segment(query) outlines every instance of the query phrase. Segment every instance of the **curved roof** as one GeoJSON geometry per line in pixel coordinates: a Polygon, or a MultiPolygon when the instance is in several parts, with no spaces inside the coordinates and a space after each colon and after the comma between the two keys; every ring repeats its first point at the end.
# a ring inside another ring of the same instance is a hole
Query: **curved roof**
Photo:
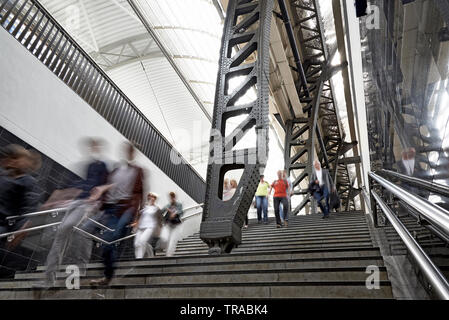
{"type": "MultiPolygon", "coordinates": [[[[126,0],[40,0],[46,8],[96,62],[158,129],[204,178],[205,178],[208,158],[208,144],[210,125],[209,119],[182,81],[126,0]]],[[[189,51],[178,50],[175,59],[189,61],[182,70],[202,97],[201,100],[210,100],[209,95],[214,93],[215,79],[210,79],[209,72],[201,67],[206,61],[195,59],[195,50],[189,48],[189,51]],[[195,75],[194,70],[200,72],[195,75]]],[[[173,37],[175,32],[178,37],[191,38],[193,32],[210,38],[210,36],[199,32],[175,28],[178,24],[172,19],[170,23],[161,21],[158,25],[168,27],[160,32],[167,32],[173,37]],[[167,28],[173,25],[173,29],[167,28]]],[[[212,110],[213,101],[208,109],[212,110]]]]}
{"type": "MultiPolygon", "coordinates": [[[[217,0],[135,0],[131,1],[141,14],[140,19],[126,0],[39,0],[46,8],[133,102],[196,170],[205,178],[206,176],[209,151],[209,138],[214,101],[219,54],[223,25],[222,13],[217,0]]],[[[267,178],[276,176],[275,171],[283,167],[282,152],[276,142],[276,137],[272,131],[270,141],[270,154],[266,170],[267,178]]],[[[241,119],[229,119],[230,126],[237,125],[241,119]]],[[[236,86],[241,79],[234,79],[230,86],[236,86]]],[[[253,98],[250,91],[242,100],[253,98]]],[[[256,137],[250,131],[247,138],[250,140],[256,137]]],[[[239,144],[241,148],[245,142],[244,138],[239,144]]]]}

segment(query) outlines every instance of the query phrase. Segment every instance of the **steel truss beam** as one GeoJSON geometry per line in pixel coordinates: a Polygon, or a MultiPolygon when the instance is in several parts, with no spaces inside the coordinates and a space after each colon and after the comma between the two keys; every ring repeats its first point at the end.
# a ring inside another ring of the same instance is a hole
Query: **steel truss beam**
{"type": "MultiPolygon", "coordinates": [[[[305,82],[307,90],[304,89],[303,82],[299,76],[297,87],[301,89],[300,94],[301,102],[306,103],[303,112],[307,114],[307,125],[299,126],[296,118],[288,123],[285,151],[285,166],[289,173],[295,173],[296,178],[293,184],[294,190],[294,196],[299,195],[305,196],[302,201],[291,213],[298,214],[311,200],[303,188],[308,186],[308,179],[312,172],[313,160],[317,156],[323,167],[329,168],[335,178],[335,183],[343,203],[348,209],[355,209],[354,198],[351,193],[352,184],[347,167],[348,162],[339,162],[338,158],[349,151],[348,144],[344,142],[344,134],[341,129],[334,101],[334,96],[330,80],[330,75],[323,77],[323,73],[328,67],[333,55],[328,53],[323,38],[319,8],[314,0],[294,0],[290,2],[295,24],[297,40],[302,51],[302,62],[306,78],[305,82]],[[315,104],[310,102],[309,92],[313,92],[314,99],[319,98],[314,110],[315,104]],[[297,147],[299,141],[304,141],[302,149],[297,147]],[[322,90],[318,95],[317,89],[322,85],[322,90]],[[315,154],[315,143],[319,146],[315,154]],[[309,129],[316,130],[316,134],[312,133],[309,129]]],[[[312,213],[316,206],[312,205],[312,213]]]]}
{"type": "MultiPolygon", "coordinates": [[[[228,253],[241,242],[241,228],[254,196],[260,175],[265,169],[268,147],[268,135],[269,53],[270,29],[274,0],[229,0],[220,55],[220,67],[218,76],[211,135],[210,140],[211,146],[207,177],[207,185],[200,237],[209,247],[209,254],[228,253]],[[234,196],[228,201],[222,200],[224,176],[227,172],[241,168],[243,172],[234,196]],[[241,150],[235,150],[236,145],[251,128],[255,128],[257,139],[253,147],[241,150]],[[251,87],[256,88],[257,98],[254,102],[241,106],[236,103],[251,87]],[[231,134],[226,129],[226,120],[239,115],[247,115],[231,134]],[[239,75],[245,79],[233,92],[229,92],[229,79],[239,75]]],[[[352,183],[348,173],[346,162],[337,165],[336,160],[348,150],[338,118],[330,78],[345,65],[331,68],[329,55],[324,45],[319,18],[319,13],[314,1],[290,1],[291,8],[295,13],[296,31],[291,27],[287,9],[283,1],[279,0],[282,14],[276,13],[275,16],[282,18],[286,26],[296,65],[297,93],[302,105],[302,110],[298,110],[303,116],[286,121],[286,142],[285,149],[286,169],[290,172],[298,173],[293,183],[295,195],[304,195],[307,191],[301,190],[300,185],[312,172],[313,161],[316,155],[325,166],[336,172],[338,189],[343,198],[343,205],[353,203],[352,183]],[[298,50],[299,46],[302,52],[302,60],[298,50]]],[[[310,200],[307,196],[301,205],[295,209],[293,213],[298,213],[310,200]]]]}
{"type": "Polygon", "coordinates": [[[268,81],[269,67],[269,47],[273,0],[231,0],[228,5],[220,54],[220,67],[218,76],[211,135],[211,148],[207,176],[207,187],[202,222],[200,229],[200,237],[210,247],[209,254],[229,253],[237,245],[241,243],[241,229],[255,193],[260,175],[264,171],[268,149],[268,136],[269,124],[268,113],[269,85],[268,81]],[[222,201],[224,176],[228,171],[242,168],[243,172],[234,196],[228,201],[222,201]],[[249,130],[255,128],[257,139],[252,148],[235,150],[235,146],[249,130]],[[230,134],[226,135],[226,123],[228,119],[240,115],[247,116],[230,134]],[[235,103],[252,88],[257,91],[257,99],[249,104],[241,105],[235,103]],[[228,92],[230,79],[237,76],[244,76],[243,82],[232,92],[228,92]]]}

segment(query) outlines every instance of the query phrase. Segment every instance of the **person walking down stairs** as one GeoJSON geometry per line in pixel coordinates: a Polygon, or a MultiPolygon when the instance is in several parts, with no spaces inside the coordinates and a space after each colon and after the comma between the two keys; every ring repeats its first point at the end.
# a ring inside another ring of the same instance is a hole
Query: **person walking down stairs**
{"type": "Polygon", "coordinates": [[[262,218],[264,224],[268,224],[268,190],[270,186],[268,182],[264,180],[264,175],[261,175],[259,184],[255,195],[256,197],[256,201],[257,213],[258,223],[262,223],[262,218]],[[263,214],[263,219],[262,216],[262,212],[263,214]]]}
{"type": "Polygon", "coordinates": [[[177,201],[176,194],[173,192],[169,192],[169,203],[162,210],[162,214],[164,215],[165,225],[164,227],[168,234],[165,238],[166,246],[166,256],[170,257],[174,254],[178,240],[179,234],[181,230],[181,226],[182,222],[181,218],[183,214],[183,208],[181,203],[177,201]]]}
{"type": "Polygon", "coordinates": [[[153,257],[154,253],[153,249],[150,243],[150,239],[158,237],[162,226],[162,212],[159,207],[155,203],[158,196],[154,193],[148,193],[148,203],[142,211],[140,212],[136,222],[131,225],[136,229],[136,235],[134,241],[135,251],[135,255],[136,259],[141,259],[145,257],[153,257]]]}
{"type": "MultiPolygon", "coordinates": [[[[37,152],[26,149],[19,145],[12,144],[5,147],[1,150],[0,163],[0,234],[12,232],[26,229],[31,226],[31,221],[26,218],[21,217],[16,219],[16,223],[11,226],[7,220],[7,216],[19,216],[36,210],[38,204],[40,195],[37,191],[37,180],[31,175],[41,167],[41,160],[40,156],[37,152]]],[[[6,238],[0,239],[0,246],[5,245],[8,251],[14,250],[28,233],[25,231],[16,235],[11,243],[7,243],[6,238]]]]}
{"type": "Polygon", "coordinates": [[[334,191],[333,183],[328,170],[326,169],[322,169],[319,161],[315,160],[314,163],[314,169],[310,181],[309,187],[309,191],[316,200],[323,214],[323,219],[329,218],[329,190],[334,191]],[[321,200],[324,200],[324,205],[323,205],[321,200]]]}
{"type": "Polygon", "coordinates": [[[285,209],[284,212],[284,216],[286,220],[284,222],[284,226],[287,227],[288,225],[288,207],[289,209],[287,195],[289,188],[288,183],[283,177],[283,171],[279,170],[277,173],[278,177],[278,180],[274,181],[271,186],[269,192],[270,196],[273,189],[275,190],[273,197],[273,200],[276,220],[277,228],[282,227],[282,223],[280,217],[280,212],[279,208],[281,203],[285,209]]]}
{"type": "MultiPolygon", "coordinates": [[[[290,178],[288,177],[287,172],[286,170],[283,170],[283,178],[288,184],[287,198],[288,204],[288,210],[291,210],[290,199],[291,196],[293,191],[292,187],[292,183],[290,178]]],[[[281,202],[280,209],[280,217],[283,224],[286,225],[288,224],[288,215],[285,215],[284,212],[284,206],[281,202]]]]}
{"type": "MultiPolygon", "coordinates": [[[[115,231],[105,233],[104,240],[108,242],[112,242],[121,238],[126,231],[127,225],[133,221],[135,216],[140,208],[143,196],[143,192],[144,178],[143,169],[135,163],[135,156],[136,150],[133,144],[126,142],[123,145],[123,157],[119,166],[109,175],[107,185],[97,187],[93,189],[93,198],[102,199],[102,206],[100,210],[104,211],[100,223],[115,231]]],[[[115,243],[104,246],[102,255],[104,267],[104,277],[99,279],[92,280],[89,284],[93,286],[104,285],[109,285],[113,277],[115,269],[116,251],[115,243]]],[[[88,224],[83,228],[92,229],[92,223],[88,224]]]]}

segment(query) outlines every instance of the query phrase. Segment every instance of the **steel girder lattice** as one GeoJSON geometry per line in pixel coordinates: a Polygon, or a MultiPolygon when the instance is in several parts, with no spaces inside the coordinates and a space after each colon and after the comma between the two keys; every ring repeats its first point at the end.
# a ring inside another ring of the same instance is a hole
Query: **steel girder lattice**
{"type": "MultiPolygon", "coordinates": [[[[353,182],[350,178],[346,162],[339,161],[339,157],[344,155],[354,144],[344,142],[344,135],[340,127],[334,99],[334,95],[330,81],[330,73],[322,78],[323,71],[328,68],[333,55],[328,53],[323,36],[319,8],[314,0],[298,0],[290,2],[297,31],[297,36],[303,56],[303,64],[306,77],[306,83],[297,85],[299,89],[301,102],[307,103],[303,110],[307,114],[307,118],[291,120],[287,122],[287,129],[285,147],[285,166],[289,173],[293,172],[296,178],[292,184],[295,189],[294,196],[301,195],[305,196],[300,204],[292,210],[293,214],[298,214],[311,200],[306,189],[301,189],[301,185],[307,188],[307,184],[302,183],[311,175],[315,151],[314,147],[316,143],[320,146],[316,154],[323,167],[329,168],[335,182],[338,191],[346,210],[355,209],[354,198],[358,193],[353,187],[353,182]],[[319,97],[317,107],[319,111],[312,109],[316,106],[312,99],[319,97]]],[[[316,206],[312,206],[313,213],[316,206]]]]}
{"type": "Polygon", "coordinates": [[[259,176],[265,168],[268,149],[268,137],[269,121],[268,116],[269,80],[266,74],[269,69],[269,49],[270,33],[273,5],[273,0],[231,0],[228,5],[220,54],[220,66],[217,83],[211,135],[210,140],[211,146],[207,176],[207,186],[200,235],[201,239],[208,244],[210,254],[228,253],[241,242],[241,230],[246,215],[250,207],[258,184],[259,176]],[[244,169],[234,196],[228,201],[222,201],[224,176],[229,170],[244,169]],[[253,127],[256,132],[257,140],[252,148],[234,150],[236,145],[253,127]],[[227,120],[240,115],[248,115],[231,133],[226,134],[227,120]],[[236,102],[252,88],[256,91],[257,99],[251,103],[240,105],[236,102]],[[230,87],[229,81],[236,76],[243,76],[244,80],[232,92],[228,92],[230,87]]]}
{"type": "MultiPolygon", "coordinates": [[[[210,254],[228,253],[241,242],[241,228],[254,196],[260,175],[265,167],[268,149],[268,102],[269,44],[272,13],[275,0],[231,0],[228,5],[220,56],[220,68],[218,76],[211,136],[211,146],[207,177],[207,187],[200,236],[202,240],[208,244],[210,254]],[[228,202],[222,199],[224,178],[227,171],[243,168],[243,172],[234,196],[228,202]],[[239,150],[232,150],[249,129],[256,127],[257,140],[254,148],[239,150]],[[251,86],[256,88],[257,100],[245,105],[236,106],[236,101],[244,95],[251,86]],[[227,133],[226,124],[227,119],[243,114],[247,116],[232,133],[227,133]],[[229,80],[236,76],[244,76],[245,80],[231,93],[229,93],[229,80]]],[[[301,46],[304,77],[297,82],[298,95],[303,106],[302,117],[287,121],[286,126],[287,130],[285,166],[288,171],[295,174],[294,187],[295,195],[306,193],[298,188],[305,178],[311,175],[313,160],[316,153],[323,166],[329,168],[337,178],[337,188],[345,204],[349,207],[352,186],[346,162],[338,163],[338,158],[351,148],[352,144],[346,144],[338,119],[330,78],[340,67],[330,67],[329,55],[324,44],[318,9],[314,1],[289,1],[298,30],[295,42],[301,46]],[[320,147],[315,151],[316,144],[320,147]]],[[[307,196],[301,205],[295,209],[293,213],[298,213],[310,200],[307,196]]],[[[279,1],[285,10],[284,2],[279,1]]]]}

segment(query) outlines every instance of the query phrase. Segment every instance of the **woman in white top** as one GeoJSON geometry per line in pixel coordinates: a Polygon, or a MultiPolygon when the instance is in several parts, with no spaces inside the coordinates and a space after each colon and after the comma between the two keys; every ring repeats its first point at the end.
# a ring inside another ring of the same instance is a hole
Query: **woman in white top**
{"type": "Polygon", "coordinates": [[[227,201],[231,199],[234,195],[236,191],[238,185],[236,180],[234,179],[233,178],[230,182],[230,187],[225,193],[224,191],[223,197],[223,201],[227,201]]]}
{"type": "Polygon", "coordinates": [[[157,236],[160,230],[161,226],[162,217],[160,208],[154,204],[157,199],[157,195],[153,193],[148,193],[148,203],[140,213],[137,222],[133,224],[133,228],[137,226],[137,230],[134,242],[135,250],[135,255],[136,259],[142,259],[146,255],[149,257],[153,257],[154,255],[153,249],[149,241],[153,236],[157,236]]]}

